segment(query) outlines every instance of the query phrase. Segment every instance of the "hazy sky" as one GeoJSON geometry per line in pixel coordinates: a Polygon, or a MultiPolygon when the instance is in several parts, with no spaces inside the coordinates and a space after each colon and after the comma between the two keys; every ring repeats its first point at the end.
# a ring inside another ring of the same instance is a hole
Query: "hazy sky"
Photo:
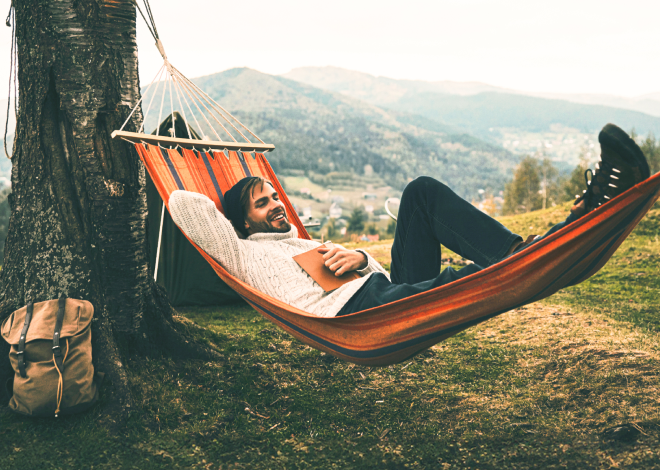
{"type": "MultiPolygon", "coordinates": [[[[285,0],[243,0],[231,2],[212,0],[152,0],[152,8],[160,34],[171,62],[190,78],[239,66],[245,66],[277,75],[296,67],[332,65],[395,78],[434,80],[478,81],[520,90],[550,92],[601,93],[631,96],[660,91],[660,0],[555,0],[551,2],[535,0],[468,0],[444,1],[336,0],[332,2],[285,0]]],[[[138,41],[143,85],[149,83],[162,61],[139,17],[138,41]]],[[[6,82],[11,28],[2,28],[1,39],[6,60],[0,60],[1,84],[6,82]]]]}

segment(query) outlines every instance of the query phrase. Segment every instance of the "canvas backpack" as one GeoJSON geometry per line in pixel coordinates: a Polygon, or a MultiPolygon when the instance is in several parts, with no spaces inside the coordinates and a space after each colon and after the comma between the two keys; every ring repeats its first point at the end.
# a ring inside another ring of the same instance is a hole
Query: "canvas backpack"
{"type": "Polygon", "coordinates": [[[28,305],[12,313],[3,323],[0,329],[2,336],[10,345],[9,359],[15,374],[13,381],[13,392],[9,405],[13,411],[30,416],[55,416],[80,412],[94,404],[99,396],[92,363],[91,322],[93,315],[93,305],[87,301],[67,298],[63,296],[58,300],[51,300],[28,305]]]}

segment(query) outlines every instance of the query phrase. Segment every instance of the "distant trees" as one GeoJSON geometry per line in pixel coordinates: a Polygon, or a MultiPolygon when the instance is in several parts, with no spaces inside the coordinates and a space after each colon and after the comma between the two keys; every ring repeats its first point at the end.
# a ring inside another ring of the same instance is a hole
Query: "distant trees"
{"type": "Polygon", "coordinates": [[[388,236],[389,235],[394,236],[396,229],[396,221],[392,220],[389,221],[386,232],[388,236]]]}
{"type": "Polygon", "coordinates": [[[334,218],[329,218],[328,222],[326,223],[327,237],[329,239],[337,237],[339,233],[338,229],[337,231],[336,223],[334,218]]]}
{"type": "Polygon", "coordinates": [[[559,172],[549,159],[544,157],[539,164],[540,193],[542,198],[542,203],[541,208],[544,209],[548,207],[548,201],[556,203],[559,202],[557,197],[558,189],[560,184],[559,177],[559,172]]]}
{"type": "Polygon", "coordinates": [[[660,171],[660,140],[656,140],[656,139],[653,133],[649,133],[647,137],[643,140],[641,142],[638,140],[641,149],[645,155],[649,163],[650,171],[652,175],[660,171]]]}
{"type": "Polygon", "coordinates": [[[323,174],[312,172],[308,172],[309,179],[314,183],[323,186],[356,186],[359,182],[359,176],[353,172],[345,171],[334,171],[323,174]]]}
{"type": "Polygon", "coordinates": [[[362,207],[359,206],[354,208],[349,218],[348,222],[347,231],[352,233],[356,233],[361,232],[364,228],[367,217],[362,207]]]}
{"type": "Polygon", "coordinates": [[[508,214],[513,214],[527,212],[540,209],[542,206],[540,168],[539,161],[531,156],[525,156],[521,161],[515,172],[513,180],[505,185],[503,213],[508,214]]]}
{"type": "Polygon", "coordinates": [[[576,195],[577,196],[581,195],[586,188],[585,176],[585,172],[589,167],[588,157],[586,155],[586,151],[584,148],[580,155],[580,159],[578,164],[563,184],[563,190],[564,200],[574,200],[576,195]]]}
{"type": "MultiPolygon", "coordinates": [[[[570,200],[574,196],[568,197],[566,188],[567,178],[562,176],[549,158],[538,159],[532,156],[525,156],[516,169],[513,180],[505,185],[503,210],[503,214],[517,214],[542,209],[570,200]]],[[[570,177],[576,177],[577,168],[570,177]]],[[[583,178],[581,186],[584,187],[583,178]]]]}

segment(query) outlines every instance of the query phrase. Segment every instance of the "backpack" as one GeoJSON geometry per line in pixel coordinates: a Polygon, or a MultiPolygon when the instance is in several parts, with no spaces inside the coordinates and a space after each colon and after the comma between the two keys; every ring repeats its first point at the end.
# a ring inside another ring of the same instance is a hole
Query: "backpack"
{"type": "Polygon", "coordinates": [[[1,324],[0,333],[10,346],[9,359],[15,373],[13,381],[13,393],[8,406],[15,412],[31,416],[55,416],[80,412],[92,406],[98,398],[97,385],[94,380],[94,369],[92,363],[91,326],[93,307],[91,302],[63,297],[58,300],[51,300],[28,305],[15,311],[1,324]]]}

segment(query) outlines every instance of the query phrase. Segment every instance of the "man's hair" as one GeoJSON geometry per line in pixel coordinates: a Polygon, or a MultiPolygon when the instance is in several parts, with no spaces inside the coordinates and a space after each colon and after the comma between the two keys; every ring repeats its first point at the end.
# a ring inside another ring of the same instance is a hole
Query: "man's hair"
{"type": "MultiPolygon", "coordinates": [[[[272,185],[272,183],[264,178],[260,176],[255,176],[242,188],[239,201],[241,206],[243,210],[243,218],[246,219],[248,211],[250,207],[251,198],[256,187],[258,186],[260,190],[264,187],[262,186],[267,183],[272,185]]],[[[243,225],[241,228],[237,227],[241,232],[247,235],[246,229],[243,225]]]]}

